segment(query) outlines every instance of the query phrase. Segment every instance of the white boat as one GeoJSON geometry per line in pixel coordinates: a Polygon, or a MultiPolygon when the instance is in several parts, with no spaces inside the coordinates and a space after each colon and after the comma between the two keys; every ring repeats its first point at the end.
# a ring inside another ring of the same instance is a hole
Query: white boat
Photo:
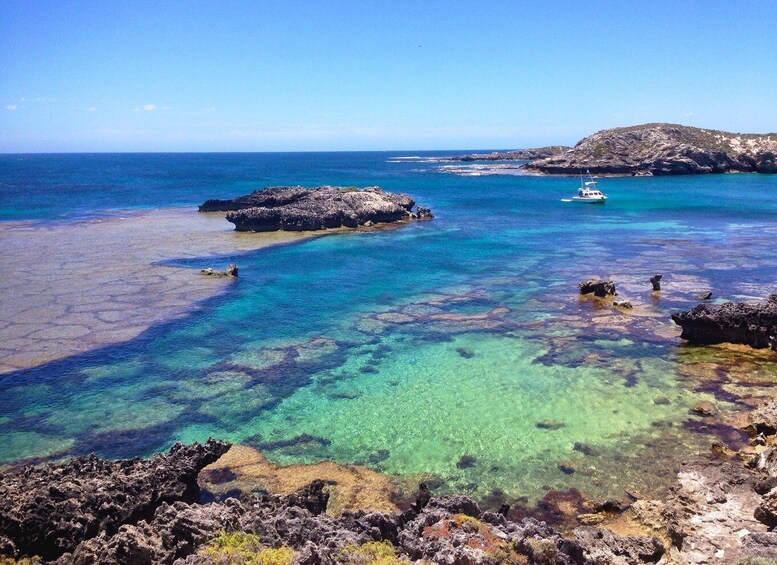
{"type": "Polygon", "coordinates": [[[581,185],[576,196],[572,197],[571,201],[586,203],[597,203],[604,204],[608,198],[598,189],[598,183],[589,175],[590,181],[586,182],[583,182],[581,174],[581,185]]]}

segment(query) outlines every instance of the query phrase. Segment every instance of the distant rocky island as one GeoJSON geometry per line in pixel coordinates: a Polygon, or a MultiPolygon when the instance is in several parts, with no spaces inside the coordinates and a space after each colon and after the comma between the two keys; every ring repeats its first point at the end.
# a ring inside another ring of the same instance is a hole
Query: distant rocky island
{"type": "Polygon", "coordinates": [[[572,148],[568,146],[548,146],[539,148],[525,149],[502,152],[494,152],[486,154],[470,154],[450,157],[449,160],[466,162],[471,161],[497,161],[506,160],[531,161],[550,157],[564,153],[572,148]]]}
{"type": "Polygon", "coordinates": [[[530,160],[521,167],[530,172],[546,174],[577,174],[581,171],[605,175],[679,175],[736,172],[777,173],[777,134],[743,134],[671,124],[652,123],[641,125],[603,130],[581,140],[573,147],[556,146],[482,155],[457,156],[450,159],[459,161],[488,160],[530,160]]]}
{"type": "Polygon", "coordinates": [[[433,217],[430,209],[418,206],[414,212],[415,201],[411,196],[386,192],[378,187],[367,188],[326,186],[307,188],[299,186],[276,186],[254,191],[250,194],[227,200],[209,199],[198,208],[200,212],[227,211],[226,219],[235,224],[237,231],[303,231],[398,222],[411,219],[429,219],[433,217]]]}

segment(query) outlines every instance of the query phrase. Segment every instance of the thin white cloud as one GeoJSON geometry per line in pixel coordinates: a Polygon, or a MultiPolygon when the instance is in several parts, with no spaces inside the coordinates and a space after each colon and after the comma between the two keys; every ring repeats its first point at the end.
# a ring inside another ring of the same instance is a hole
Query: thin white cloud
{"type": "Polygon", "coordinates": [[[5,106],[6,110],[13,111],[17,110],[18,108],[18,106],[14,104],[10,104],[5,106]]]}
{"type": "Polygon", "coordinates": [[[97,111],[97,107],[93,106],[91,106],[87,108],[87,111],[92,112],[93,112],[97,111]]]}
{"type": "Polygon", "coordinates": [[[159,108],[157,104],[153,104],[149,103],[150,104],[145,104],[142,106],[138,106],[134,108],[134,111],[137,112],[145,111],[146,112],[152,112],[158,109],[159,108]]]}

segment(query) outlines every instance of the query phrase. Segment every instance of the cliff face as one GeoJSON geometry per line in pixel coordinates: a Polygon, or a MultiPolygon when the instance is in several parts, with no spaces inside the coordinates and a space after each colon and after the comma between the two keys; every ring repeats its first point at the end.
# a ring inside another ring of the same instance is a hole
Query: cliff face
{"type": "Polygon", "coordinates": [[[571,149],[561,154],[535,160],[524,166],[527,170],[553,174],[577,174],[581,171],[589,171],[593,174],[670,175],[736,172],[777,173],[777,134],[740,134],[669,124],[647,124],[638,126],[603,130],[583,139],[571,149]]]}

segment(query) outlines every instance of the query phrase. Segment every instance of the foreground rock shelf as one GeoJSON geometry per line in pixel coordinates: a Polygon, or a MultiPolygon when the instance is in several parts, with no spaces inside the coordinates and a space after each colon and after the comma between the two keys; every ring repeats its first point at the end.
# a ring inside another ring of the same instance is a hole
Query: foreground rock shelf
{"type": "Polygon", "coordinates": [[[341,509],[332,513],[330,497],[337,482],[317,480],[290,494],[223,492],[212,502],[213,494],[200,491],[204,480],[219,478],[228,482],[236,475],[228,468],[230,444],[212,440],[203,445],[176,445],[166,454],[143,460],[108,461],[94,456],[77,458],[66,464],[13,468],[0,475],[0,555],[15,559],[37,556],[46,562],[88,564],[160,563],[193,564],[245,562],[238,559],[275,556],[273,563],[318,564],[352,563],[465,563],[473,565],[546,564],[736,563],[740,559],[775,559],[777,551],[777,451],[774,447],[774,434],[777,429],[777,400],[749,413],[747,428],[754,437],[752,445],[735,454],[718,448],[718,456],[686,464],[678,474],[677,483],[665,500],[603,501],[591,505],[590,513],[578,516],[579,524],[612,524],[613,529],[588,525],[562,533],[533,518],[509,520],[510,508],[505,503],[497,512],[483,511],[473,499],[462,495],[434,497],[424,483],[404,512],[341,509]],[[619,529],[625,520],[632,525],[619,529]]]}
{"type": "Polygon", "coordinates": [[[418,206],[414,212],[415,201],[410,196],[385,192],[377,186],[364,188],[324,186],[310,189],[298,186],[277,186],[267,188],[230,200],[208,200],[198,208],[202,212],[227,211],[226,219],[235,224],[237,231],[305,231],[398,222],[411,219],[429,219],[433,217],[430,209],[418,206]]]}

